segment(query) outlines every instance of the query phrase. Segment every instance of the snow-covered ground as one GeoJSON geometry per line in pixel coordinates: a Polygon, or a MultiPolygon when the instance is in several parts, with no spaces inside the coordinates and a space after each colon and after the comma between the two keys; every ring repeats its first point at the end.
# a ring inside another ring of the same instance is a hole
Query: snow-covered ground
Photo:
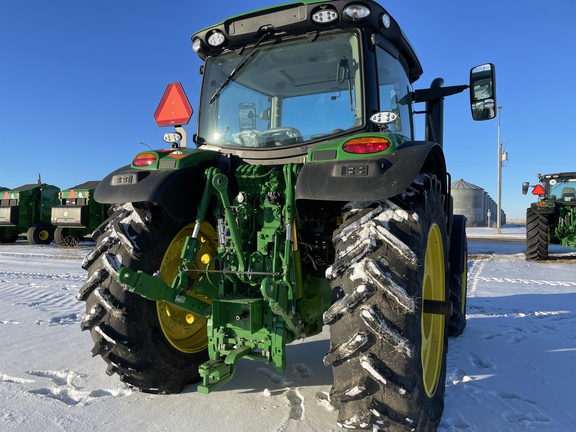
{"type": "MultiPolygon", "coordinates": [[[[89,334],[81,332],[79,327],[84,305],[74,298],[86,275],[79,265],[88,248],[68,249],[20,244],[0,246],[0,430],[40,432],[61,431],[95,431],[188,430],[198,432],[225,431],[245,432],[337,431],[336,414],[327,401],[332,372],[321,363],[328,346],[327,333],[288,346],[288,369],[281,375],[270,366],[241,360],[234,380],[210,395],[199,394],[190,385],[183,394],[167,396],[145,394],[124,387],[117,378],[105,375],[105,364],[100,357],[91,358],[92,341],[89,334]]],[[[450,341],[445,413],[439,431],[522,431],[529,430],[562,432],[575,430],[576,345],[576,252],[550,247],[552,260],[545,263],[529,263],[524,260],[524,243],[497,243],[489,241],[495,230],[486,228],[469,228],[469,279],[468,326],[461,337],[450,341]]],[[[525,233],[522,226],[505,226],[502,234],[519,240],[525,233]]]]}

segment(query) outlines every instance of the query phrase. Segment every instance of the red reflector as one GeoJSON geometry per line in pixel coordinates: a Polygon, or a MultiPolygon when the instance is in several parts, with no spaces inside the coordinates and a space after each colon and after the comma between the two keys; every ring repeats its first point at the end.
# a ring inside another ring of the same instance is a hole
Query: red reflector
{"type": "Polygon", "coordinates": [[[183,125],[188,123],[193,113],[193,110],[180,82],[176,82],[168,85],[160,102],[154,114],[154,118],[158,126],[183,125]]]}
{"type": "Polygon", "coordinates": [[[546,193],[545,189],[542,187],[543,186],[539,184],[535,186],[532,192],[533,195],[545,195],[546,193]]]}
{"type": "Polygon", "coordinates": [[[151,165],[155,163],[157,159],[157,155],[153,153],[142,153],[137,155],[134,159],[132,163],[134,166],[143,167],[151,165]]]}
{"type": "Polygon", "coordinates": [[[380,137],[360,137],[362,138],[357,138],[347,141],[343,146],[343,150],[349,153],[362,154],[375,153],[380,152],[386,150],[390,147],[391,143],[388,139],[380,137]]]}

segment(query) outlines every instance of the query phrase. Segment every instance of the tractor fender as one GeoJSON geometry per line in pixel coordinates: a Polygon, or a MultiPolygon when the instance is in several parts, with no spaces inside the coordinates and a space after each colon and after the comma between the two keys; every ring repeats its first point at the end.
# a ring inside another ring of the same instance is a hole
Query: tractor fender
{"type": "Polygon", "coordinates": [[[435,143],[424,141],[412,141],[404,144],[393,153],[364,159],[324,161],[307,163],[302,168],[297,180],[295,196],[299,217],[304,220],[316,217],[330,205],[326,202],[339,203],[353,201],[372,201],[386,199],[400,194],[410,185],[420,172],[430,172],[436,174],[437,178],[442,182],[444,191],[448,190],[446,184],[447,180],[444,155],[441,147],[435,143]]]}
{"type": "Polygon", "coordinates": [[[541,206],[537,204],[539,203],[531,203],[531,207],[530,207],[532,211],[538,214],[549,215],[554,215],[556,212],[556,206],[553,205],[549,206],[541,206]]]}
{"type": "Polygon", "coordinates": [[[129,202],[151,202],[162,206],[173,219],[180,220],[192,219],[196,217],[198,204],[205,187],[205,167],[200,165],[174,170],[142,170],[134,169],[129,165],[120,168],[106,176],[99,184],[95,190],[94,197],[97,202],[104,204],[117,204],[129,202]]]}

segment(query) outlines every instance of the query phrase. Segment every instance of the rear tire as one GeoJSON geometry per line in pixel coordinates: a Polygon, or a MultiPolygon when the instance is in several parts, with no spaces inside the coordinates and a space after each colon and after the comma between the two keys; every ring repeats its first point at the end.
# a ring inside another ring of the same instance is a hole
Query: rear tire
{"type": "MultiPolygon", "coordinates": [[[[86,302],[86,315],[81,324],[82,330],[89,330],[95,344],[91,354],[101,356],[108,365],[107,374],[118,374],[123,382],[147,392],[168,394],[180,392],[186,384],[200,381],[198,367],[208,359],[207,349],[206,320],[164,303],[149,300],[124,288],[116,279],[119,268],[126,267],[152,274],[160,270],[164,280],[170,283],[181,262],[180,255],[184,238],[192,232],[191,224],[172,220],[161,207],[143,204],[126,204],[115,208],[115,212],[93,233],[97,245],[85,258],[83,266],[88,272],[88,280],[79,291],[78,299],[86,302]]],[[[200,238],[207,243],[201,247],[201,252],[211,255],[214,238],[200,238]]]]}
{"type": "Polygon", "coordinates": [[[29,243],[34,245],[39,244],[49,244],[53,241],[54,237],[54,229],[52,226],[45,224],[37,224],[30,227],[27,231],[27,239],[29,243]]]}
{"type": "Polygon", "coordinates": [[[453,312],[449,321],[449,336],[458,337],[464,332],[467,323],[466,319],[467,293],[467,256],[466,218],[461,215],[454,215],[451,236],[449,285],[450,299],[453,305],[453,312]]]}
{"type": "Polygon", "coordinates": [[[532,209],[527,209],[526,222],[526,260],[533,261],[548,260],[549,227],[548,220],[546,216],[533,211],[532,209]]]}
{"type": "Polygon", "coordinates": [[[331,326],[331,347],[323,362],[333,367],[334,381],[330,400],[339,411],[338,424],[346,428],[395,431],[435,431],[442,415],[444,404],[447,340],[447,317],[423,312],[423,300],[448,301],[447,282],[447,245],[446,222],[440,184],[432,175],[421,175],[405,193],[392,199],[366,206],[361,203],[349,203],[342,226],[334,233],[335,263],[327,271],[336,301],[324,315],[325,323],[331,326]]]}
{"type": "Polygon", "coordinates": [[[0,227],[0,243],[6,244],[11,243],[15,243],[17,240],[19,236],[18,234],[12,232],[8,229],[4,227],[0,227]]]}
{"type": "Polygon", "coordinates": [[[55,228],[54,237],[55,241],[58,246],[77,246],[80,240],[80,237],[70,234],[72,229],[61,227],[60,226],[55,228]]]}

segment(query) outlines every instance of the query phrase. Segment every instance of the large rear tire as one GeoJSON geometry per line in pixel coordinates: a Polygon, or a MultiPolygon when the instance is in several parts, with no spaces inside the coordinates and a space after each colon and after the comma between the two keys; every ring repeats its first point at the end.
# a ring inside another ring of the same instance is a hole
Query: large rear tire
{"type": "Polygon", "coordinates": [[[343,223],[333,236],[337,260],[327,272],[336,300],[323,317],[330,326],[330,350],[323,362],[333,367],[334,382],[331,392],[331,401],[339,411],[338,423],[345,428],[396,431],[435,431],[442,415],[444,404],[447,340],[447,316],[423,312],[423,304],[425,300],[448,301],[447,282],[447,246],[446,219],[439,181],[432,175],[421,175],[405,193],[392,199],[369,205],[358,203],[348,204],[343,223]]]}
{"type": "MultiPolygon", "coordinates": [[[[78,299],[86,302],[86,315],[81,324],[82,330],[89,330],[94,341],[93,355],[100,355],[108,365],[107,374],[118,374],[123,382],[147,392],[168,394],[180,392],[186,384],[199,381],[198,367],[208,359],[207,350],[206,320],[166,303],[148,300],[125,289],[116,279],[120,266],[153,274],[157,272],[167,283],[171,283],[181,263],[180,254],[185,240],[192,232],[194,224],[172,220],[166,212],[158,206],[142,204],[126,204],[121,206],[94,232],[95,247],[86,257],[82,265],[88,272],[88,279],[79,291],[78,299]]],[[[210,225],[202,224],[200,232],[201,247],[199,257],[204,263],[216,254],[216,234],[210,225]]],[[[195,272],[191,272],[188,277],[193,280],[195,272]]]]}
{"type": "Polygon", "coordinates": [[[529,208],[527,209],[526,222],[526,260],[533,261],[548,260],[549,226],[547,216],[538,213],[529,208]]]}

